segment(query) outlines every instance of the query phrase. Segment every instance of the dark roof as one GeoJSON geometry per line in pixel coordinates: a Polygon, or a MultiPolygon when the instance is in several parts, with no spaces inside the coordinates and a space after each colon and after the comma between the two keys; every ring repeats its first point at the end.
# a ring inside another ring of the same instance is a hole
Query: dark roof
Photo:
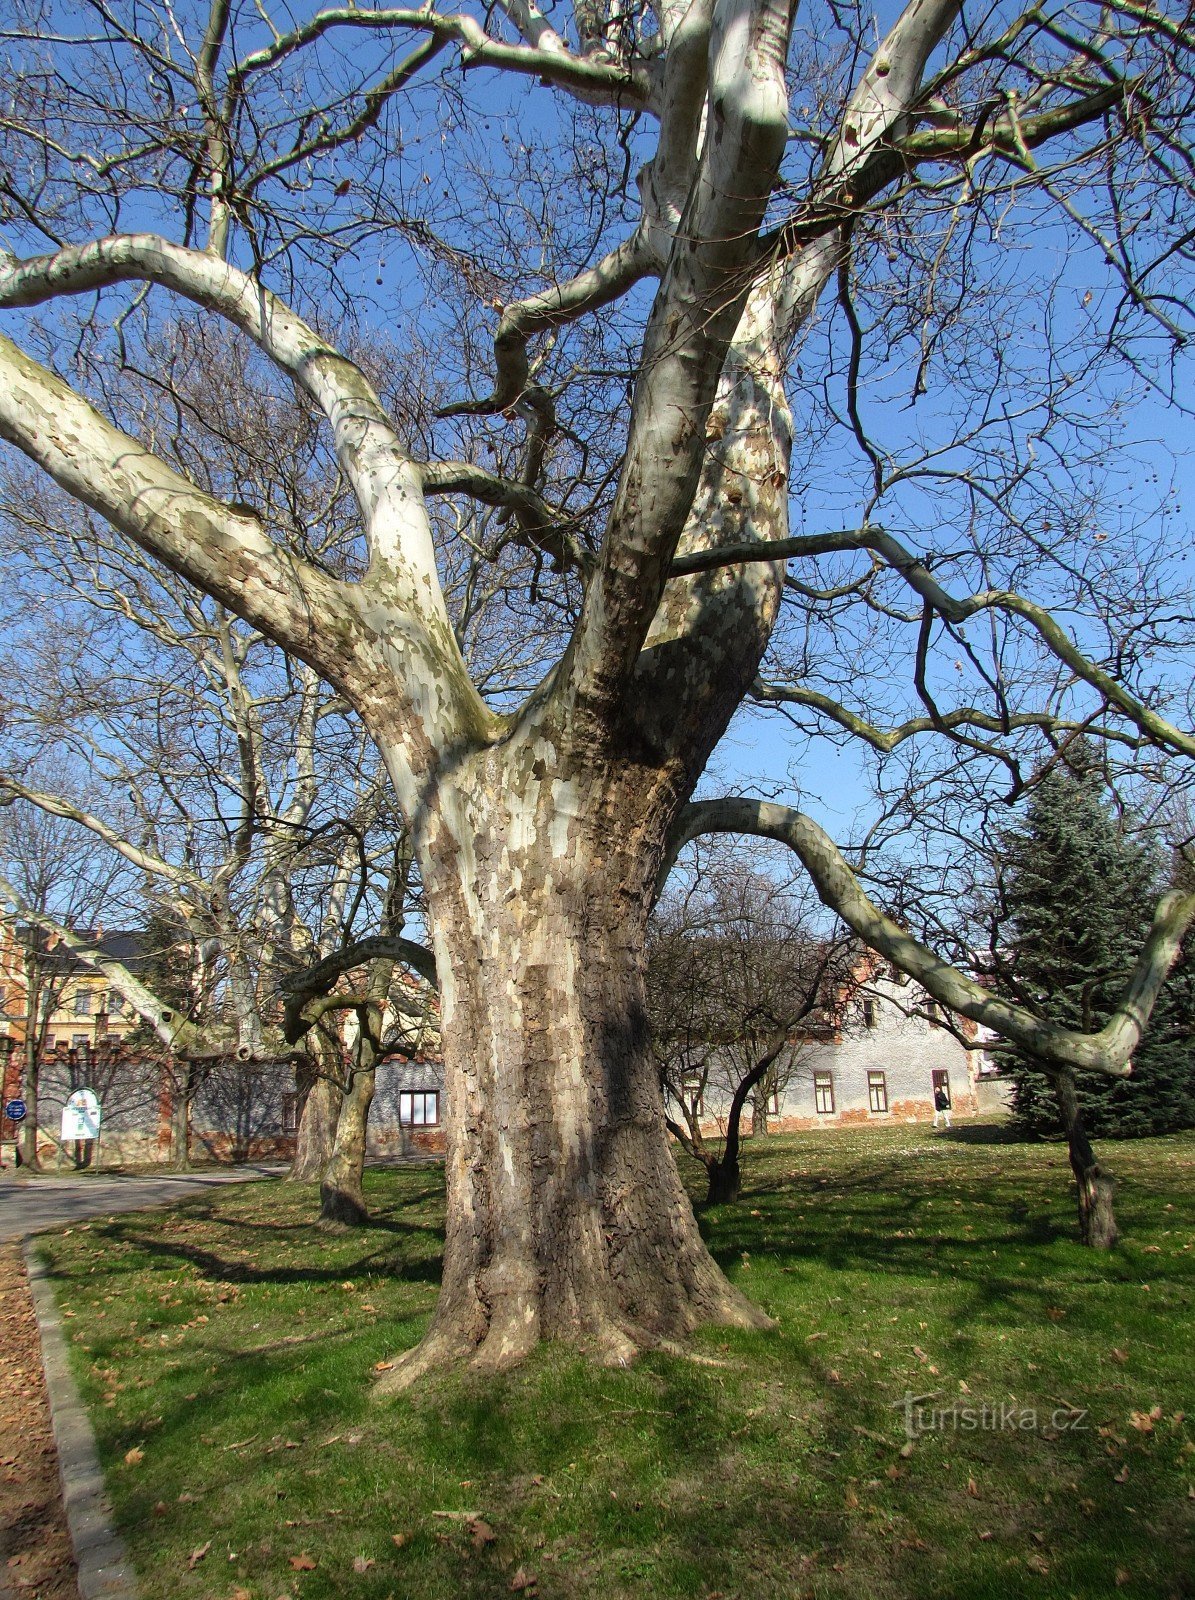
{"type": "MultiPolygon", "coordinates": [[[[143,930],[101,930],[98,934],[93,930],[71,929],[73,936],[103,954],[122,963],[132,971],[144,966],[151,953],[148,937],[143,930]]],[[[47,967],[60,974],[85,973],[92,970],[71,948],[62,943],[52,944],[54,937],[45,930],[17,924],[14,931],[17,942],[27,948],[31,946],[40,952],[47,967]]]]}

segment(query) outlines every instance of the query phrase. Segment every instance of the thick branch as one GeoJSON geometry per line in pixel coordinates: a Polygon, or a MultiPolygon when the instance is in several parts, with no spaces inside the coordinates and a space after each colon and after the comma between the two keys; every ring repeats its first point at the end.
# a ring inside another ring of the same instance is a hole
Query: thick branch
{"type": "Polygon", "coordinates": [[[1099,1033],[1081,1035],[997,997],[930,950],[892,920],[871,901],[829,836],[813,820],[789,807],[740,797],[693,803],[682,814],[675,838],[676,847],[710,831],[744,833],[772,838],[788,845],[802,861],[823,903],[838,914],[864,942],[918,982],[938,1003],[1004,1036],[1034,1055],[1056,1065],[1094,1070],[1113,1077],[1127,1077],[1131,1071],[1130,1058],[1139,1043],[1159,993],[1195,913],[1195,895],[1172,891],[1160,900],[1151,930],[1119,1006],[1099,1033]]]}
{"type": "Polygon", "coordinates": [[[748,265],[787,138],[787,104],[784,75],[790,22],[788,7],[779,0],[728,0],[716,7],[710,45],[709,130],[646,332],[626,455],[594,582],[590,586],[574,642],[568,688],[600,718],[622,695],[662,595],[672,555],[685,525],[705,457],[706,425],[721,370],[750,288],[748,265]]]}
{"type": "Polygon", "coordinates": [[[351,5],[325,8],[298,27],[243,59],[234,72],[238,82],[277,65],[287,56],[338,26],[379,32],[403,29],[430,33],[433,37],[459,44],[463,66],[486,66],[527,75],[575,93],[588,102],[646,109],[650,94],[650,77],[641,67],[631,68],[570,54],[556,36],[542,39],[540,46],[506,44],[490,37],[473,17],[463,14],[443,16],[428,8],[393,8],[360,9],[351,5]]]}
{"type": "Polygon", "coordinates": [[[319,997],[326,997],[340,977],[360,966],[376,960],[398,962],[410,967],[434,987],[437,981],[434,955],[428,948],[403,937],[377,935],[354,941],[284,981],[282,987],[286,995],[284,1031],[288,1041],[295,1043],[319,1019],[310,1004],[319,997]]]}

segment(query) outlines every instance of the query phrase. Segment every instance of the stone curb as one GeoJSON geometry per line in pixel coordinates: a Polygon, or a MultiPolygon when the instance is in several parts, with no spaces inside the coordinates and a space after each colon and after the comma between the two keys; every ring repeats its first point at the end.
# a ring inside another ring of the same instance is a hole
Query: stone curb
{"type": "Polygon", "coordinates": [[[64,1504],[78,1571],[78,1587],[81,1600],[138,1600],[135,1577],[124,1542],[114,1528],[91,1425],[69,1366],[67,1347],[48,1271],[35,1253],[35,1240],[26,1240],[24,1250],[29,1282],[38,1321],[64,1504]]]}

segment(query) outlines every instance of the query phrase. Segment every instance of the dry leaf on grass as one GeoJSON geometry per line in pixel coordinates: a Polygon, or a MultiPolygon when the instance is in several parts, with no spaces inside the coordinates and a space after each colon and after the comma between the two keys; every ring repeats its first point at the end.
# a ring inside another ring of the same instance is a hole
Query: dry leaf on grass
{"type": "Polygon", "coordinates": [[[144,1451],[138,1447],[133,1447],[125,1453],[124,1460],[126,1465],[134,1466],[140,1464],[144,1459],[144,1451]]]}
{"type": "Polygon", "coordinates": [[[497,1536],[491,1525],[480,1517],[474,1517],[465,1525],[470,1535],[473,1547],[479,1550],[496,1540],[497,1536]]]}
{"type": "Polygon", "coordinates": [[[352,1564],[354,1572],[360,1575],[364,1575],[377,1564],[373,1558],[368,1558],[362,1555],[355,1556],[352,1564]]]}
{"type": "Polygon", "coordinates": [[[289,1564],[295,1571],[311,1571],[316,1569],[317,1561],[308,1553],[304,1552],[296,1556],[289,1557],[289,1564]]]}
{"type": "Polygon", "coordinates": [[[197,1564],[205,1558],[211,1547],[212,1542],[210,1539],[202,1545],[198,1547],[191,1552],[187,1562],[188,1568],[193,1570],[197,1564]]]}
{"type": "Polygon", "coordinates": [[[535,1576],[527,1572],[521,1565],[515,1573],[509,1585],[510,1592],[515,1593],[527,1592],[537,1587],[537,1580],[535,1576]]]}

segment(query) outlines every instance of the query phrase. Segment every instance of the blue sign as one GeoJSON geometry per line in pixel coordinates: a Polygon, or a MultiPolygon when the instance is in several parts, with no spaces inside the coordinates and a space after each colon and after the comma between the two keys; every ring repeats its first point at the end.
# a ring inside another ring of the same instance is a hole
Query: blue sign
{"type": "Polygon", "coordinates": [[[26,1103],[20,1099],[12,1099],[5,1103],[4,1110],[5,1116],[13,1122],[19,1122],[25,1119],[27,1112],[26,1103]]]}

